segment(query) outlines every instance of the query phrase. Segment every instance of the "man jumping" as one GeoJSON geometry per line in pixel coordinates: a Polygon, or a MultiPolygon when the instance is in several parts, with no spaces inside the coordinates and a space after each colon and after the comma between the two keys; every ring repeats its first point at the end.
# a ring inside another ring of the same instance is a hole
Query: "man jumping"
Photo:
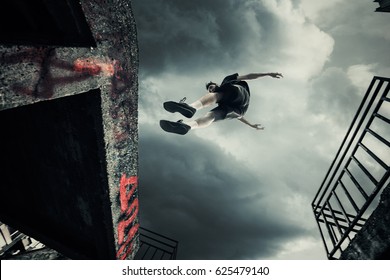
{"type": "Polygon", "coordinates": [[[228,76],[224,78],[220,86],[213,82],[206,83],[207,94],[194,102],[189,104],[185,103],[186,97],[179,102],[169,101],[163,104],[166,111],[173,113],[178,112],[188,118],[192,118],[196,111],[212,105],[217,104],[217,106],[202,117],[194,120],[186,121],[180,120],[176,122],[161,120],[160,125],[162,129],[168,132],[184,135],[192,129],[207,127],[214,122],[226,119],[237,119],[253,128],[260,130],[265,129],[259,124],[252,124],[243,117],[248,109],[250,98],[250,92],[248,84],[244,80],[251,80],[266,76],[274,78],[280,78],[284,76],[280,73],[253,73],[241,76],[236,73],[228,76]]]}

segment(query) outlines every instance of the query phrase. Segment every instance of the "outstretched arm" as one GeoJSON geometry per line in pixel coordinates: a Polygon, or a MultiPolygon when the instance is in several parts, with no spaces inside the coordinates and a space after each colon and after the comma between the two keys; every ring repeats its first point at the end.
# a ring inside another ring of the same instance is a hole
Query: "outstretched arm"
{"type": "Polygon", "coordinates": [[[254,127],[252,128],[259,130],[264,130],[264,126],[262,126],[262,125],[258,123],[256,124],[252,124],[248,121],[242,116],[241,116],[235,112],[233,112],[237,117],[238,120],[243,123],[250,126],[250,127],[254,127]]]}
{"type": "Polygon", "coordinates": [[[237,78],[237,80],[251,80],[266,76],[269,76],[275,78],[280,78],[284,76],[280,73],[249,73],[251,74],[243,75],[239,75],[237,78]]]}
{"type": "Polygon", "coordinates": [[[242,116],[237,118],[237,119],[243,123],[251,127],[256,129],[257,130],[264,130],[264,127],[260,124],[253,124],[251,123],[243,117],[242,116]]]}

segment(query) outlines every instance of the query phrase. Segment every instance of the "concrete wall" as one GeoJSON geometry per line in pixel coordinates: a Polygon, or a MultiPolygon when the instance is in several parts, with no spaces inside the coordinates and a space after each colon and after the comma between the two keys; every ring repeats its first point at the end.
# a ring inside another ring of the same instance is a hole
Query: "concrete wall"
{"type": "Polygon", "coordinates": [[[341,255],[340,260],[374,260],[376,259],[389,260],[390,258],[390,186],[387,186],[382,192],[379,204],[361,230],[356,235],[344,252],[341,255]]]}
{"type": "Polygon", "coordinates": [[[137,89],[138,53],[135,22],[130,0],[81,0],[82,9],[97,47],[19,46],[0,46],[0,119],[2,130],[0,142],[2,165],[8,166],[1,170],[1,187],[0,220],[42,242],[70,258],[107,259],[132,259],[139,247],[138,226],[138,164],[137,89]]]}

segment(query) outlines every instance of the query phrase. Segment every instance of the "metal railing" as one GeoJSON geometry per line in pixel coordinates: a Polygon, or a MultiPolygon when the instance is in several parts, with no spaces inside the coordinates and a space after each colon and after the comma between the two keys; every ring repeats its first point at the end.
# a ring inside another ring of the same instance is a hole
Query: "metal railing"
{"type": "Polygon", "coordinates": [[[354,236],[364,225],[376,206],[374,202],[378,201],[379,195],[385,186],[389,186],[390,164],[390,100],[388,96],[390,85],[390,79],[374,76],[342,143],[312,203],[313,210],[325,248],[328,259],[338,259],[343,251],[349,244],[354,236]]]}
{"type": "Polygon", "coordinates": [[[140,226],[140,247],[134,259],[143,260],[172,260],[176,259],[178,245],[178,241],[172,239],[165,236],[144,228],[140,226]]]}
{"type": "Polygon", "coordinates": [[[43,244],[22,233],[18,231],[13,229],[4,223],[0,222],[0,259],[8,259],[25,253],[26,252],[31,252],[44,247],[43,244]]]}

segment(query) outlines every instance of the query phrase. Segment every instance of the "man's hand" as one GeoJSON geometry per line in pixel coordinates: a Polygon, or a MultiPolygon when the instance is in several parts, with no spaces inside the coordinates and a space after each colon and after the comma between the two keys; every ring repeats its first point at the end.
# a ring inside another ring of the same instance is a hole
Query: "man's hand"
{"type": "Polygon", "coordinates": [[[251,127],[256,129],[257,130],[264,130],[264,126],[263,128],[261,124],[252,124],[248,121],[242,116],[238,116],[238,118],[237,119],[243,123],[251,127]]]}
{"type": "Polygon", "coordinates": [[[278,79],[283,77],[284,76],[280,73],[269,73],[267,74],[273,78],[278,78],[278,79]]]}
{"type": "Polygon", "coordinates": [[[260,124],[255,124],[253,125],[250,126],[254,128],[257,130],[264,130],[265,128],[260,124]]]}

